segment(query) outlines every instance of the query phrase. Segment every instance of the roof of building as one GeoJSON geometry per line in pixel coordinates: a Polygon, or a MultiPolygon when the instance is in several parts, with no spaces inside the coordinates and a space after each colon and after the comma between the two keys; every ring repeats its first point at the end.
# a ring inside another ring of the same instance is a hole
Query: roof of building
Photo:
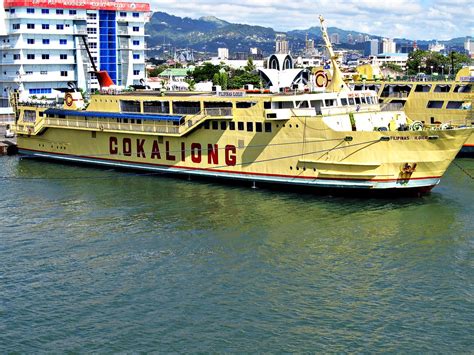
{"type": "Polygon", "coordinates": [[[192,71],[192,69],[190,68],[168,68],[159,74],[160,77],[167,77],[172,76],[176,77],[179,76],[183,77],[187,76],[188,71],[192,71]]]}
{"type": "Polygon", "coordinates": [[[400,57],[407,58],[408,56],[408,54],[406,53],[381,53],[376,56],[393,57],[400,57]]]}

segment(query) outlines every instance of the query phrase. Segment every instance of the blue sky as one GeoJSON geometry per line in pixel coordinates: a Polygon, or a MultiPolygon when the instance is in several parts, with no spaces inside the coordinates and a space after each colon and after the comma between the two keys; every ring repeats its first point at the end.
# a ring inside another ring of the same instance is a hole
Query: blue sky
{"type": "Polygon", "coordinates": [[[328,27],[337,27],[348,30],[353,30],[388,37],[403,37],[411,39],[435,39],[444,40],[456,37],[474,36],[474,13],[472,0],[300,0],[291,2],[286,0],[149,0],[153,11],[163,11],[176,16],[196,18],[203,16],[214,16],[230,22],[267,26],[282,31],[294,29],[304,29],[314,26],[318,26],[318,15],[321,14],[326,18],[328,27]]]}

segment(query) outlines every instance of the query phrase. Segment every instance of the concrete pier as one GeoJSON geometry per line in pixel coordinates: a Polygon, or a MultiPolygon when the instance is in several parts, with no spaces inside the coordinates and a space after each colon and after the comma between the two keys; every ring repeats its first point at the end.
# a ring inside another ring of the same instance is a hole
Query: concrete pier
{"type": "Polygon", "coordinates": [[[5,155],[13,155],[17,154],[18,150],[17,145],[16,136],[12,138],[7,138],[5,137],[6,129],[7,125],[0,125],[0,156],[5,155]]]}

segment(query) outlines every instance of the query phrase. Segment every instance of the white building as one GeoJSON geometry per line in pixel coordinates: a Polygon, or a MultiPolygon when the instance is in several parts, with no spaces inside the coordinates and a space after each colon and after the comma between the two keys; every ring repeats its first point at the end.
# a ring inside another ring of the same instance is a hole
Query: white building
{"type": "Polygon", "coordinates": [[[429,44],[429,46],[428,50],[432,52],[441,52],[445,50],[445,45],[437,42],[429,44]]]}
{"type": "Polygon", "coordinates": [[[278,34],[276,39],[275,46],[275,50],[277,54],[288,54],[289,52],[289,44],[286,38],[286,35],[282,34],[278,34]]]}
{"type": "Polygon", "coordinates": [[[23,94],[52,97],[56,97],[58,93],[54,88],[67,88],[69,82],[89,91],[98,87],[97,81],[90,73],[93,69],[82,39],[86,39],[92,57],[98,70],[107,70],[116,85],[127,86],[140,83],[140,79],[145,78],[145,41],[144,26],[149,17],[150,7],[148,3],[117,2],[112,0],[96,1],[70,0],[66,1],[56,0],[4,0],[4,13],[0,13],[0,42],[1,46],[0,59],[0,91],[5,97],[9,90],[20,90],[23,94]]]}
{"type": "Polygon", "coordinates": [[[218,48],[218,59],[225,60],[229,59],[229,52],[228,48],[218,48]]]}
{"type": "Polygon", "coordinates": [[[408,59],[408,54],[404,53],[382,53],[378,55],[373,57],[372,56],[372,60],[377,63],[381,66],[386,63],[389,64],[387,63],[395,64],[399,66],[405,71],[408,59]]]}
{"type": "Polygon", "coordinates": [[[468,53],[470,55],[474,54],[474,42],[470,37],[466,37],[466,39],[464,43],[464,48],[468,53]]]}
{"type": "Polygon", "coordinates": [[[384,38],[382,41],[382,53],[395,53],[396,51],[396,44],[393,40],[393,39],[388,38],[384,38]]]}

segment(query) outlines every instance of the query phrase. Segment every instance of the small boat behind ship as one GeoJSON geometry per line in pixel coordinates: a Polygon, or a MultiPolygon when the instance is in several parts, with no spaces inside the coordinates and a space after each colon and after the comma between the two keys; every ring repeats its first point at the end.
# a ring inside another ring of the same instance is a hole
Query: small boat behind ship
{"type": "Polygon", "coordinates": [[[177,93],[157,94],[149,91],[121,92],[105,89],[99,94],[92,96],[87,107],[79,92],[66,92],[63,107],[19,104],[16,126],[20,154],[48,159],[192,176],[330,189],[344,189],[418,192],[427,192],[437,184],[473,129],[451,126],[425,125],[421,122],[410,120],[403,111],[381,111],[377,94],[371,90],[351,91],[344,83],[322,17],[320,17],[322,31],[335,71],[328,91],[323,93],[260,94],[241,91],[226,91],[214,93],[177,93]]]}

